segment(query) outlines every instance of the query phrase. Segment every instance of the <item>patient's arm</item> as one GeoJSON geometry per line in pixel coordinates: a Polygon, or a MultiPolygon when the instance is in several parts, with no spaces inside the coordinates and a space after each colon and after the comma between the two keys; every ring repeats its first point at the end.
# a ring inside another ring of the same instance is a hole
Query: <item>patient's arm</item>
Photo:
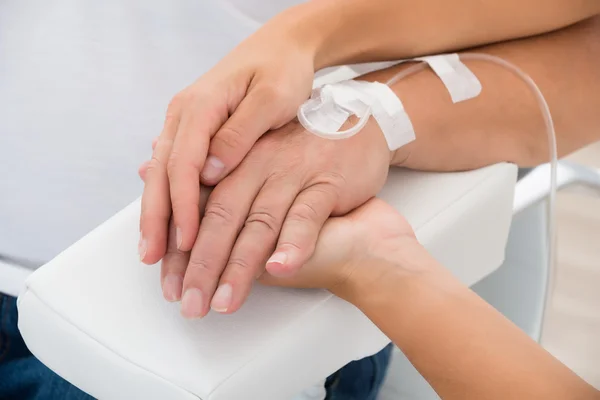
{"type": "Polygon", "coordinates": [[[267,275],[262,278],[264,283],[296,287],[326,288],[359,308],[396,344],[443,399],[470,399],[493,400],[517,399],[590,400],[600,398],[599,393],[543,349],[523,332],[455,278],[418,243],[407,222],[391,207],[380,200],[372,200],[348,216],[329,220],[323,229],[314,256],[293,278],[279,279],[267,275]]]}
{"type": "MultiPolygon", "coordinates": [[[[482,82],[483,91],[477,98],[453,105],[439,79],[429,69],[397,83],[393,88],[404,103],[416,131],[416,141],[400,149],[394,158],[393,164],[416,169],[445,171],[471,169],[502,161],[510,161],[522,166],[533,166],[548,161],[548,142],[541,112],[532,92],[518,77],[501,67],[486,62],[468,61],[468,65],[482,82]]],[[[543,93],[550,107],[557,135],[559,157],[600,139],[600,49],[600,16],[568,28],[537,37],[488,46],[472,50],[496,55],[515,64],[531,76],[543,93]]],[[[384,81],[406,65],[374,73],[368,78],[384,81]]]]}
{"type": "Polygon", "coordinates": [[[532,0],[528,1],[512,0],[499,1],[490,0],[314,0],[290,9],[274,19],[267,26],[283,25],[292,31],[296,30],[305,43],[316,50],[315,64],[317,69],[327,66],[360,62],[406,58],[420,55],[451,51],[543,33],[562,28],[592,16],[600,12],[600,3],[596,0],[532,0]]]}

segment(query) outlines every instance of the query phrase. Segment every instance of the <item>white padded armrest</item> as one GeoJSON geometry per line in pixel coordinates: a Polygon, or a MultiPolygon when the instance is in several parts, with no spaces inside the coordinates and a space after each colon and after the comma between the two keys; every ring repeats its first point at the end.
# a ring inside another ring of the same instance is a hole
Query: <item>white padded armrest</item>
{"type": "MultiPolygon", "coordinates": [[[[294,290],[255,286],[248,301],[240,311],[229,317],[212,313],[202,320],[187,321],[180,317],[178,305],[163,301],[159,285],[159,266],[141,266],[137,254],[139,205],[136,201],[30,276],[19,299],[20,329],[30,350],[53,370],[85,391],[101,399],[196,399],[209,400],[254,399],[277,400],[288,399],[353,360],[375,353],[387,344],[387,338],[355,308],[324,291],[294,290]]],[[[511,218],[516,168],[507,163],[469,172],[445,174],[422,173],[393,169],[381,196],[404,214],[415,228],[418,237],[431,253],[465,283],[472,284],[491,272],[501,264],[511,218]]]]}

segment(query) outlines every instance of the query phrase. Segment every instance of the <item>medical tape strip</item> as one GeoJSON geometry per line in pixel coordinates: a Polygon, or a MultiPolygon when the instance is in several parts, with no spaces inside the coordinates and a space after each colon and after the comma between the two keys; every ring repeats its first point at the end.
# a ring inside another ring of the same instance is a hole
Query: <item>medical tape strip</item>
{"type": "MultiPolygon", "coordinates": [[[[327,84],[319,88],[314,89],[309,99],[298,110],[298,119],[305,129],[318,136],[329,139],[342,139],[350,137],[359,132],[366,124],[370,116],[373,116],[383,133],[390,150],[395,150],[414,140],[415,136],[414,129],[401,101],[388,85],[376,82],[348,80],[332,84],[327,84]],[[352,114],[359,118],[359,123],[344,131],[338,131],[352,114]]],[[[481,85],[475,76],[460,60],[457,54],[451,54],[419,58],[417,60],[426,62],[440,78],[450,93],[453,102],[463,101],[477,96],[481,91],[481,85]]]]}
{"type": "Polygon", "coordinates": [[[454,53],[416,58],[414,60],[426,62],[442,81],[451,96],[453,103],[456,103],[477,97],[481,92],[482,88],[481,84],[477,78],[473,73],[460,59],[458,54],[454,53]]]}

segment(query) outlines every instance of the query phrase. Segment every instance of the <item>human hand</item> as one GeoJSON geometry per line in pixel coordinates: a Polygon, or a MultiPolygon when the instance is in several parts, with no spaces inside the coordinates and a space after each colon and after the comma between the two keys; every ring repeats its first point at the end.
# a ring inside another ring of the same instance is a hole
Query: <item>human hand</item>
{"type": "Polygon", "coordinates": [[[295,275],[287,277],[278,277],[265,273],[258,279],[262,284],[301,288],[324,288],[343,298],[352,297],[347,295],[358,282],[363,288],[381,279],[389,270],[376,267],[388,264],[396,268],[405,268],[409,273],[414,263],[401,264],[402,260],[415,254],[414,250],[420,247],[417,241],[413,230],[404,217],[399,214],[395,209],[380,199],[371,199],[365,204],[343,217],[331,218],[325,223],[318,240],[315,251],[312,256],[295,275]]]}
{"type": "MultiPolygon", "coordinates": [[[[230,313],[239,309],[247,296],[254,280],[263,272],[265,264],[270,274],[281,276],[293,275],[312,255],[320,230],[329,216],[343,215],[363,204],[378,193],[386,180],[392,155],[382,134],[374,121],[370,121],[360,134],[344,140],[326,140],[308,133],[298,123],[293,122],[261,138],[236,170],[220,182],[208,198],[197,240],[190,254],[165,257],[162,265],[164,281],[163,290],[168,300],[179,300],[183,285],[182,312],[186,317],[200,317],[208,313],[209,305],[216,311],[230,313]],[[178,282],[177,288],[165,286],[166,282],[178,282]]],[[[170,255],[174,247],[170,242],[170,255]]]]}
{"type": "Polygon", "coordinates": [[[172,214],[176,235],[175,244],[179,250],[189,251],[196,240],[200,217],[199,183],[212,186],[232,171],[242,160],[258,138],[269,130],[280,127],[294,118],[297,108],[310,94],[314,75],[313,50],[309,41],[292,28],[277,21],[267,24],[237,47],[211,70],[174,97],[168,108],[164,126],[147,167],[140,223],[141,234],[139,248],[141,261],[151,265],[162,258],[166,251],[169,222],[172,214]]]}

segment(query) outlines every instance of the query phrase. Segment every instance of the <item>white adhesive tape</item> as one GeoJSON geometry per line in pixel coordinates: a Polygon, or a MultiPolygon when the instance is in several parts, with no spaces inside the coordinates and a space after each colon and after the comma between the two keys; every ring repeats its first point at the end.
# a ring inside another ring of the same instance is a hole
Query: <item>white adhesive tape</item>
{"type": "MultiPolygon", "coordinates": [[[[337,140],[351,137],[360,131],[366,124],[371,116],[375,119],[382,131],[390,150],[396,150],[415,139],[414,129],[401,101],[387,85],[377,82],[346,80],[341,82],[330,84],[314,89],[310,98],[299,109],[297,115],[300,122],[308,131],[320,137],[337,140]],[[357,124],[346,130],[339,130],[352,114],[360,118],[357,124]]],[[[442,81],[450,94],[454,103],[464,101],[478,96],[481,92],[482,88],[478,79],[461,61],[457,53],[416,58],[415,60],[426,62],[442,81]]]]}
{"type": "Polygon", "coordinates": [[[481,84],[477,78],[459,58],[459,54],[446,54],[416,58],[415,60],[426,62],[436,74],[441,79],[451,96],[453,103],[456,103],[477,97],[481,92],[482,88],[481,84]]]}

